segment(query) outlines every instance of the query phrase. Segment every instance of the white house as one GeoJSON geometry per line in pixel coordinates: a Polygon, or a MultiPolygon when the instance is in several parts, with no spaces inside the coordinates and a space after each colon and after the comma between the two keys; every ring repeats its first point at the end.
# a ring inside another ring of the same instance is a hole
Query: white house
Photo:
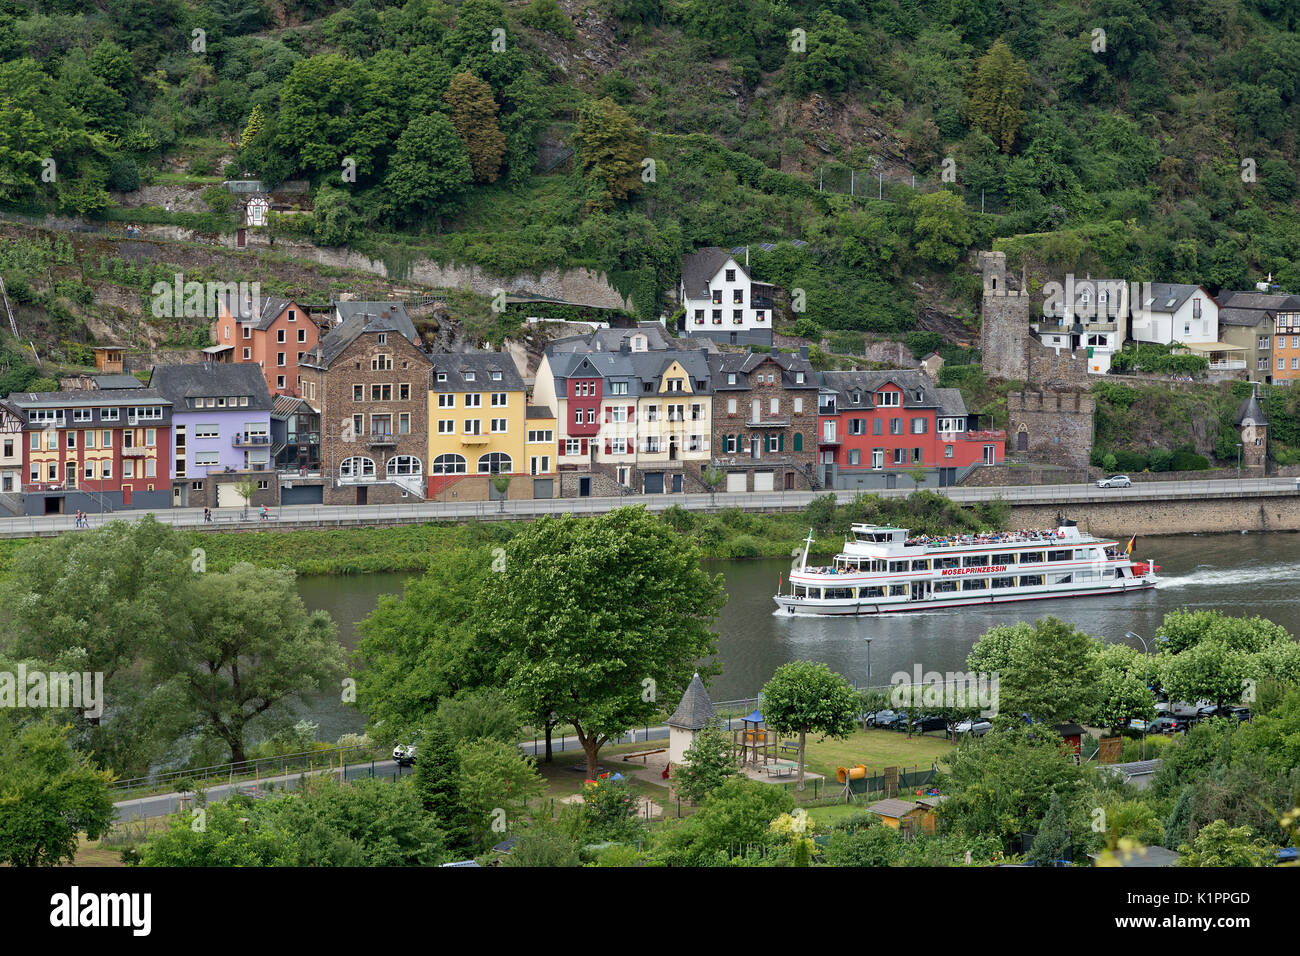
{"type": "Polygon", "coordinates": [[[1164,344],[1179,343],[1188,347],[1218,343],[1218,303],[1200,286],[1191,284],[1141,283],[1139,296],[1134,294],[1131,309],[1130,335],[1135,341],[1164,344]]]}
{"type": "Polygon", "coordinates": [[[1042,318],[1034,326],[1042,345],[1058,350],[1087,348],[1089,373],[1104,374],[1109,371],[1112,355],[1121,349],[1126,337],[1130,310],[1129,302],[1130,286],[1122,280],[1086,278],[1079,281],[1067,274],[1064,284],[1049,281],[1043,288],[1045,298],[1042,318]]]}
{"type": "Polygon", "coordinates": [[[775,286],[752,281],[746,265],[742,266],[732,254],[718,247],[706,247],[682,258],[679,298],[685,312],[683,322],[684,331],[689,335],[706,337],[725,343],[771,345],[775,286]]]}

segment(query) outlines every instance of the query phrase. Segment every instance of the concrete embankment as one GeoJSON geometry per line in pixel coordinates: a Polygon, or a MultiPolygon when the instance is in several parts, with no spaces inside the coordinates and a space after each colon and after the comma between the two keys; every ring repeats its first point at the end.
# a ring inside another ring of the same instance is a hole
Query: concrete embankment
{"type": "Polygon", "coordinates": [[[1131,535],[1229,532],[1300,531],[1300,494],[1293,492],[1239,497],[1172,498],[1160,500],[1122,500],[1073,506],[1012,505],[1011,525],[1015,527],[1051,527],[1055,522],[1058,511],[1077,521],[1081,528],[1096,534],[1126,538],[1131,535]]]}

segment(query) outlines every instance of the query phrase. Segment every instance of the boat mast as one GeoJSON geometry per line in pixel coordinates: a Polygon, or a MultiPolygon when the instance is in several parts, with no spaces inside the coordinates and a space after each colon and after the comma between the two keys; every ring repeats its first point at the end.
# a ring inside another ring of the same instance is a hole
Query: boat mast
{"type": "Polygon", "coordinates": [[[807,560],[810,547],[813,542],[813,529],[810,528],[808,536],[804,541],[805,545],[802,558],[802,565],[801,570],[807,571],[807,560]]]}

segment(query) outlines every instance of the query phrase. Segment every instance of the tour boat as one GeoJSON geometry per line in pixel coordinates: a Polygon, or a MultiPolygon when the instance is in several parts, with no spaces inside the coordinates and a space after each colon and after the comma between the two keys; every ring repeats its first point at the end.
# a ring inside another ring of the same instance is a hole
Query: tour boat
{"type": "Polygon", "coordinates": [[[868,615],[1008,602],[1122,593],[1155,588],[1160,568],[1151,562],[1130,559],[1136,536],[1122,549],[1116,542],[1080,532],[1074,521],[1062,520],[1057,529],[909,537],[909,529],[863,524],[852,525],[853,538],[827,567],[808,567],[808,553],[814,539],[810,530],[799,566],[792,569],[786,586],[774,597],[781,613],[825,615],[868,615]]]}

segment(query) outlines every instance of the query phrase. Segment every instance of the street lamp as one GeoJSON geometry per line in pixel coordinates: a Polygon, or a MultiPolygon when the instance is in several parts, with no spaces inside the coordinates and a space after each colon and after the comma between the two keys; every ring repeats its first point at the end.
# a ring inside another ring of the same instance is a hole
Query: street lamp
{"type": "Polygon", "coordinates": [[[1239,485],[1240,487],[1241,473],[1241,458],[1242,442],[1236,443],[1237,451],[1237,476],[1239,485]]]}
{"type": "MultiPolygon", "coordinates": [[[[1143,644],[1145,655],[1144,683],[1150,691],[1149,676],[1149,649],[1145,641],[1141,636],[1130,630],[1126,632],[1126,637],[1130,639],[1135,639],[1143,644]]],[[[1142,752],[1143,759],[1146,760],[1146,746],[1147,726],[1150,720],[1144,721],[1142,752]]]]}

